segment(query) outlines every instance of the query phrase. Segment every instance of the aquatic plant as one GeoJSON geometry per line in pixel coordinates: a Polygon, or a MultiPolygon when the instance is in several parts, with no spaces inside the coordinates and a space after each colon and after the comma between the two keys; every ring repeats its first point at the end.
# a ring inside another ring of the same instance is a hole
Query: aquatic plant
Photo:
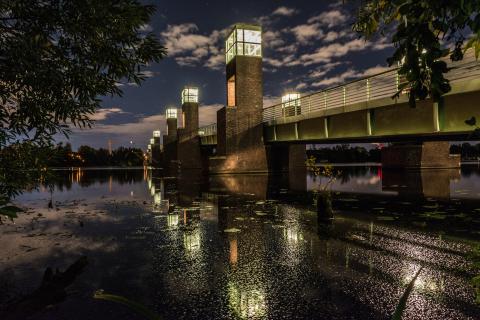
{"type": "Polygon", "coordinates": [[[414,287],[415,282],[423,268],[422,266],[417,272],[405,290],[399,301],[397,305],[394,313],[392,317],[392,320],[401,320],[406,309],[407,302],[410,295],[414,287]]]}
{"type": "Polygon", "coordinates": [[[161,317],[143,305],[135,301],[129,299],[122,296],[105,293],[103,290],[97,290],[94,294],[93,298],[112,302],[124,305],[125,306],[149,320],[160,320],[161,317]]]}
{"type": "Polygon", "coordinates": [[[320,166],[322,167],[316,165],[316,159],[314,156],[310,156],[306,161],[306,167],[309,172],[313,174],[314,177],[323,177],[327,178],[326,183],[320,183],[318,188],[314,190],[317,206],[317,212],[319,220],[328,220],[333,218],[333,216],[331,186],[337,178],[340,173],[339,171],[335,171],[332,165],[320,166]]]}
{"type": "Polygon", "coordinates": [[[474,288],[476,296],[476,303],[480,305],[480,246],[476,246],[472,251],[469,256],[472,262],[478,273],[478,275],[472,278],[472,284],[474,288]]]}

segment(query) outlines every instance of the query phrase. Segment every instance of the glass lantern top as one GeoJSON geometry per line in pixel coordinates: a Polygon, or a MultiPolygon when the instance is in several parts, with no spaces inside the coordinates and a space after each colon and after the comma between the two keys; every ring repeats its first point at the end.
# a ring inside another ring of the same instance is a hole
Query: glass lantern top
{"type": "Polygon", "coordinates": [[[174,107],[170,107],[166,109],[166,118],[169,119],[177,119],[177,109],[174,107]]]}
{"type": "Polygon", "coordinates": [[[258,57],[262,57],[262,34],[261,27],[256,25],[236,24],[228,37],[226,41],[226,63],[228,64],[234,57],[238,55],[258,57]]]}
{"type": "Polygon", "coordinates": [[[301,99],[301,97],[300,93],[288,93],[282,96],[282,105],[283,107],[292,106],[299,106],[301,102],[300,97],[301,99]]]}
{"type": "Polygon", "coordinates": [[[198,103],[198,92],[199,92],[198,88],[194,87],[185,87],[182,92],[182,105],[189,102],[192,103],[198,103]]]}

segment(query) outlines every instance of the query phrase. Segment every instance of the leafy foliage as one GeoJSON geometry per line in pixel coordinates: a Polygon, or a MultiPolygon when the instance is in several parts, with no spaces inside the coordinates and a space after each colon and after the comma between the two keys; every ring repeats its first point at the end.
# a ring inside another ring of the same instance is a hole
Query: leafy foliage
{"type": "MultiPolygon", "coordinates": [[[[151,62],[157,62],[165,56],[166,50],[152,33],[143,32],[155,10],[154,6],[146,5],[136,0],[86,0],[82,1],[66,0],[16,0],[12,1],[0,1],[0,196],[7,201],[21,190],[35,185],[48,177],[48,165],[52,160],[52,141],[55,134],[69,134],[71,126],[88,127],[92,124],[91,116],[101,105],[101,96],[121,96],[122,92],[118,85],[122,80],[139,84],[145,79],[143,69],[151,62]]],[[[7,209],[8,217],[14,217],[15,213],[7,209]]]]}
{"type": "Polygon", "coordinates": [[[341,173],[340,171],[335,171],[333,166],[329,165],[323,166],[316,166],[316,158],[313,156],[309,156],[306,161],[306,169],[316,177],[322,176],[327,178],[327,182],[320,186],[320,192],[329,191],[331,185],[337,178],[341,173]]]}
{"type": "Polygon", "coordinates": [[[480,127],[478,127],[476,119],[473,115],[470,119],[465,120],[465,124],[466,124],[474,128],[474,129],[470,135],[470,138],[473,139],[479,139],[480,137],[480,127]]]}
{"type": "Polygon", "coordinates": [[[403,315],[406,308],[407,302],[410,295],[413,290],[415,282],[419,275],[423,269],[421,266],[412,279],[402,295],[397,305],[391,320],[401,320],[403,315]]]}
{"type": "Polygon", "coordinates": [[[0,2],[0,124],[0,148],[15,139],[28,137],[36,141],[50,141],[52,136],[57,133],[68,134],[70,125],[83,127],[90,126],[93,121],[89,118],[101,104],[100,96],[113,96],[123,94],[117,83],[123,80],[139,84],[144,79],[142,68],[152,61],[158,61],[167,53],[152,33],[144,33],[141,28],[147,23],[154,12],[154,7],[135,0],[87,0],[83,1],[65,0],[16,0],[0,2]]]}
{"type": "Polygon", "coordinates": [[[476,301],[479,305],[480,303],[480,246],[476,246],[472,251],[469,256],[470,259],[479,273],[479,274],[472,279],[472,283],[476,293],[476,301]]]}
{"type": "Polygon", "coordinates": [[[162,319],[156,314],[143,305],[135,301],[126,298],[122,296],[105,293],[103,290],[97,290],[94,295],[94,298],[97,299],[104,300],[124,305],[133,311],[141,315],[146,319],[151,320],[158,320],[162,319]]]}
{"type": "Polygon", "coordinates": [[[376,34],[385,35],[393,30],[392,42],[395,46],[395,53],[387,60],[390,65],[400,64],[399,74],[405,77],[407,82],[400,87],[397,95],[405,89],[409,92],[409,101],[411,106],[415,106],[415,99],[425,99],[430,96],[435,101],[440,101],[443,94],[451,90],[449,82],[443,75],[448,71],[446,62],[439,60],[449,54],[452,61],[462,60],[466,49],[473,48],[478,59],[480,52],[480,0],[396,0],[392,1],[384,0],[362,0],[353,29],[368,38],[376,34]],[[470,32],[473,34],[467,39],[470,32]]]}

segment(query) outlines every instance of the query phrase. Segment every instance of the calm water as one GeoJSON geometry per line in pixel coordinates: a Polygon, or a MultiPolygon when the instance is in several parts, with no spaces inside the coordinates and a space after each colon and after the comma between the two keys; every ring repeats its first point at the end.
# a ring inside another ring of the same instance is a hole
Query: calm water
{"type": "Polygon", "coordinates": [[[141,170],[87,170],[61,173],[52,193],[47,189],[26,193],[16,200],[29,209],[16,223],[0,226],[2,247],[0,258],[0,304],[37,288],[46,266],[65,268],[81,255],[88,256],[89,266],[68,290],[69,296],[64,302],[36,315],[33,319],[142,319],[123,306],[91,299],[97,288],[140,302],[166,319],[389,319],[406,286],[419,268],[423,267],[408,302],[407,319],[480,319],[480,306],[475,305],[470,280],[476,273],[466,256],[473,246],[480,244],[480,169],[472,165],[459,170],[386,171],[377,166],[339,166],[340,178],[333,184],[335,219],[328,225],[317,223],[310,191],[326,179],[314,178],[300,172],[289,176],[243,175],[201,177],[186,172],[180,179],[164,178],[154,172],[141,170]],[[51,198],[55,207],[48,209],[47,204],[51,198]]]}

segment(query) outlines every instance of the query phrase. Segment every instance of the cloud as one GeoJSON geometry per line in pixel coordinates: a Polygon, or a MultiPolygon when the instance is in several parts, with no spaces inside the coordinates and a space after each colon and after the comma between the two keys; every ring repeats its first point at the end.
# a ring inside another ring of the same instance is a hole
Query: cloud
{"type": "Polygon", "coordinates": [[[272,15],[286,16],[289,17],[297,13],[299,12],[297,10],[293,8],[289,8],[284,6],[281,6],[272,12],[272,15]]]}
{"type": "Polygon", "coordinates": [[[321,39],[324,35],[323,31],[322,31],[319,23],[314,23],[316,24],[305,24],[299,25],[291,29],[291,31],[299,42],[302,44],[306,44],[311,40],[321,39]]]}
{"type": "Polygon", "coordinates": [[[281,32],[277,31],[267,31],[263,33],[263,39],[264,47],[275,48],[282,46],[285,42],[281,37],[281,32]]]}
{"type": "Polygon", "coordinates": [[[188,52],[192,52],[196,49],[201,47],[206,48],[210,42],[210,38],[206,36],[193,33],[198,31],[197,25],[193,23],[184,23],[186,24],[174,25],[167,25],[167,31],[161,32],[161,36],[165,39],[164,44],[168,51],[169,55],[174,56],[184,53],[188,52]]]}
{"type": "Polygon", "coordinates": [[[307,20],[309,24],[318,22],[319,23],[330,28],[340,25],[341,25],[348,21],[349,17],[348,15],[344,13],[337,9],[335,9],[330,11],[324,12],[307,20]]]}
{"type": "Polygon", "coordinates": [[[275,96],[269,96],[267,95],[263,97],[263,107],[266,108],[277,104],[281,102],[281,97],[275,96]]]}
{"type": "Polygon", "coordinates": [[[157,73],[149,70],[143,70],[142,72],[141,70],[141,75],[146,78],[151,78],[157,75],[157,73]]]}
{"type": "Polygon", "coordinates": [[[116,107],[111,107],[113,108],[102,108],[97,110],[94,115],[90,116],[91,119],[97,121],[105,120],[105,119],[114,114],[124,114],[128,113],[124,111],[120,108],[116,107]]]}
{"type": "Polygon", "coordinates": [[[310,79],[318,78],[322,77],[331,71],[336,67],[343,64],[349,64],[349,62],[342,62],[338,61],[336,62],[332,62],[324,64],[320,66],[316,69],[310,72],[309,75],[310,79]]]}
{"type": "Polygon", "coordinates": [[[330,86],[346,82],[348,80],[357,79],[374,75],[385,71],[391,69],[388,67],[378,65],[367,69],[363,71],[358,71],[354,69],[349,69],[346,71],[333,77],[328,78],[317,81],[311,84],[311,86],[316,87],[323,87],[330,86]]]}
{"type": "Polygon", "coordinates": [[[164,44],[168,50],[169,56],[174,58],[177,63],[181,66],[193,67],[202,66],[215,70],[219,70],[221,65],[224,61],[222,48],[224,47],[223,40],[230,30],[230,27],[219,30],[213,30],[208,36],[199,34],[199,29],[197,25],[193,23],[186,23],[177,25],[168,25],[166,30],[160,34],[165,39],[164,44]]]}
{"type": "Polygon", "coordinates": [[[212,105],[207,105],[199,107],[199,126],[203,126],[217,122],[217,111],[224,106],[221,104],[210,104],[212,105]]]}
{"type": "Polygon", "coordinates": [[[144,135],[146,140],[150,136],[153,131],[158,129],[165,130],[166,126],[164,113],[155,115],[140,117],[135,118],[135,121],[119,124],[105,124],[99,123],[95,124],[92,128],[84,131],[83,130],[79,131],[85,134],[109,134],[122,135],[135,136],[144,135]]]}
{"type": "Polygon", "coordinates": [[[333,58],[337,58],[342,57],[350,53],[364,50],[372,46],[370,42],[366,42],[361,39],[356,39],[343,43],[335,43],[328,45],[320,47],[313,53],[304,54],[300,56],[300,60],[306,65],[316,64],[321,63],[326,63],[330,62],[333,58]]]}
{"type": "Polygon", "coordinates": [[[142,24],[144,25],[140,26],[139,31],[142,32],[149,32],[153,31],[153,27],[149,24],[142,24]]]}

